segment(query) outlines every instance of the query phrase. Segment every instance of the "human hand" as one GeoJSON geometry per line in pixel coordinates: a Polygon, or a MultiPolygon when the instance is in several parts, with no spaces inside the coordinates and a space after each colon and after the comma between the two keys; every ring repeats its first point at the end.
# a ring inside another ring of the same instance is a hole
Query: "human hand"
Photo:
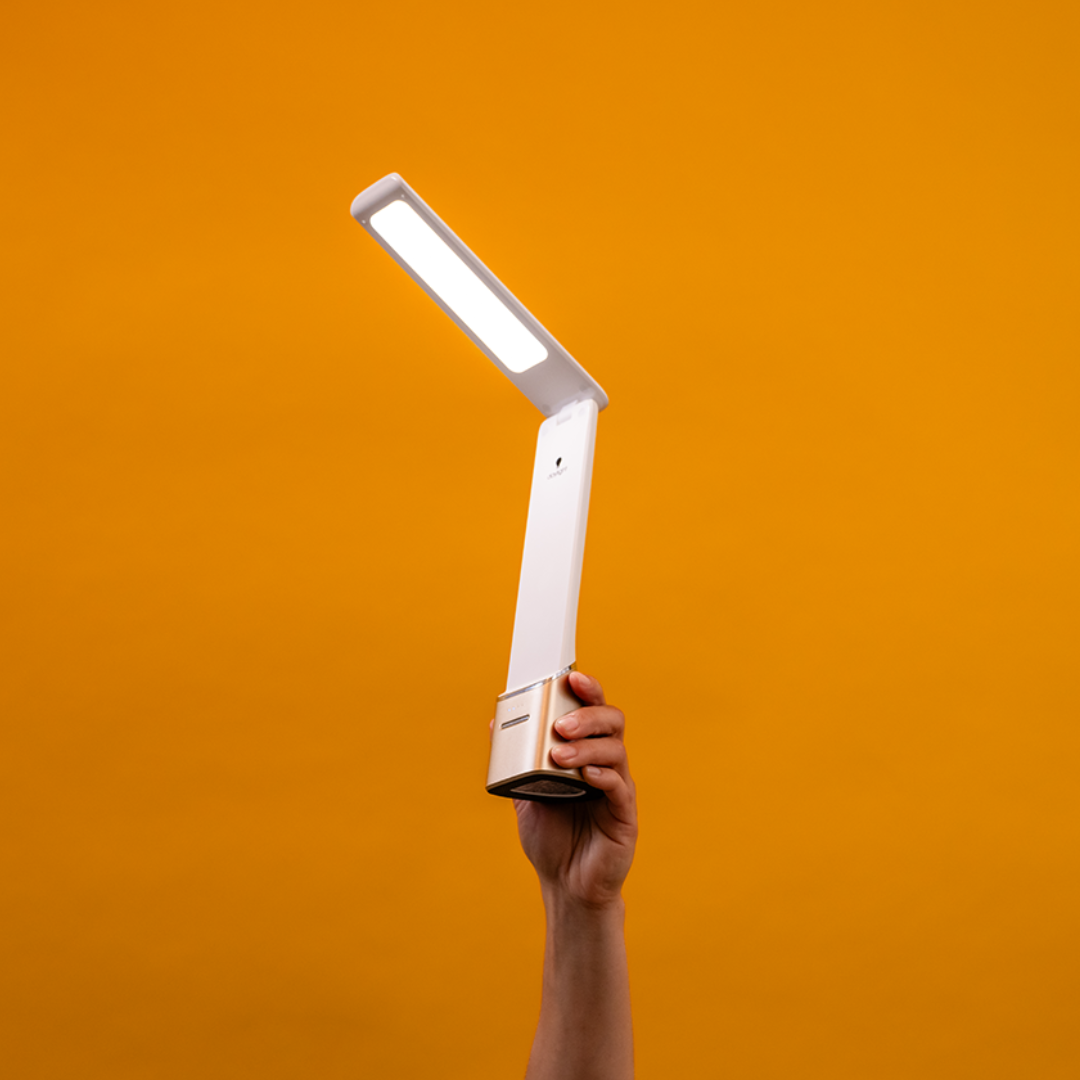
{"type": "Polygon", "coordinates": [[[622,711],[606,704],[601,684],[576,670],[570,674],[570,688],[584,704],[556,722],[556,732],[563,738],[551,752],[556,766],[582,769],[586,782],[604,791],[606,798],[579,803],[514,800],[523,850],[538,873],[545,897],[554,896],[592,908],[607,908],[618,901],[633,858],[638,831],[635,786],[629,772],[627,754],[623,739],[625,720],[622,711]]]}

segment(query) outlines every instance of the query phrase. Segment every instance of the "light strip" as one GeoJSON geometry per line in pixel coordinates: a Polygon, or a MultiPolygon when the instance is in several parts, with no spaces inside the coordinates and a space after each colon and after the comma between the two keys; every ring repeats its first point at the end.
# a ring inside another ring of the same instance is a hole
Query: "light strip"
{"type": "Polygon", "coordinates": [[[370,225],[414,272],[495,355],[512,372],[521,373],[542,362],[548,355],[546,347],[520,322],[434,230],[404,201],[396,200],[370,216],[370,225]]]}

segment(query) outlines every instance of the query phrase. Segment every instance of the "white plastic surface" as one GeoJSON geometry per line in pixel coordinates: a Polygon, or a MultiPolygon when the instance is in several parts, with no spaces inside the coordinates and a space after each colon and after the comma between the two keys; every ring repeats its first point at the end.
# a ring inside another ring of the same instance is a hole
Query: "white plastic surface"
{"type": "Polygon", "coordinates": [[[569,403],[591,398],[601,410],[609,401],[601,387],[566,351],[554,338],[397,174],[390,174],[363,191],[354,199],[351,210],[353,216],[435,301],[506,376],[546,416],[552,416],[569,403]],[[546,358],[520,371],[512,370],[439,293],[372,224],[371,217],[400,199],[411,207],[419,216],[511,314],[546,350],[546,358]]]}
{"type": "Polygon", "coordinates": [[[507,693],[558,673],[576,661],[576,626],[593,463],[598,407],[594,400],[586,399],[545,420],[540,427],[537,443],[508,678],[507,693]]]}

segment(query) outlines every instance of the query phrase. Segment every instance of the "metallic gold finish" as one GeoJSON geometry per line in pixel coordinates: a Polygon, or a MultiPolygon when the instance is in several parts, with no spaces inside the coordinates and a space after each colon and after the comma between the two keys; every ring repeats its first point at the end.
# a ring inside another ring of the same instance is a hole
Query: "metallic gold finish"
{"type": "Polygon", "coordinates": [[[522,689],[500,696],[497,701],[486,787],[490,793],[506,797],[547,801],[581,801],[602,796],[603,792],[587,784],[579,770],[557,767],[550,755],[551,749],[562,740],[553,729],[555,721],[582,705],[568,686],[572,666],[552,676],[522,689]]]}

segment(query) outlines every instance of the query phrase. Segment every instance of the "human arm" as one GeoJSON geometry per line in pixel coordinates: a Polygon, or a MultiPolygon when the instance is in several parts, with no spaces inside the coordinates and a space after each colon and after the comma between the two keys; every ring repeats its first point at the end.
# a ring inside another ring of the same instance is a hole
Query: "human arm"
{"type": "Polygon", "coordinates": [[[625,721],[621,711],[606,704],[600,683],[576,671],[571,676],[571,689],[584,704],[555,725],[563,740],[551,753],[559,766],[584,767],[585,780],[604,791],[606,797],[577,805],[515,800],[521,843],[538,874],[547,920],[541,1010],[525,1080],[630,1080],[633,1076],[633,1045],[628,970],[623,928],[625,908],[620,890],[632,863],[637,834],[636,798],[623,739],[625,721]]]}

